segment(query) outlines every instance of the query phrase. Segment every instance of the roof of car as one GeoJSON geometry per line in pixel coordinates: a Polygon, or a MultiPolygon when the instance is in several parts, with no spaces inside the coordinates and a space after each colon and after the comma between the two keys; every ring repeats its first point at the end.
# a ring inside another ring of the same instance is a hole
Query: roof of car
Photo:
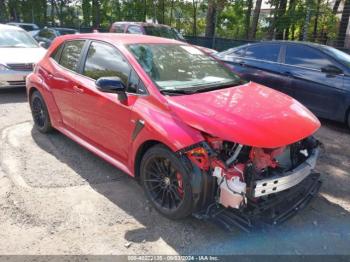
{"type": "Polygon", "coordinates": [[[25,30],[19,27],[14,25],[10,25],[0,24],[0,30],[7,30],[5,29],[10,30],[12,30],[25,31],[25,30]]]}
{"type": "Polygon", "coordinates": [[[186,43],[171,39],[164,38],[146,35],[134,34],[107,33],[86,33],[88,34],[84,34],[66,35],[59,38],[63,40],[83,39],[87,39],[104,41],[116,44],[134,44],[141,43],[168,44],[172,44],[177,43],[182,44],[186,44],[186,43]]]}
{"type": "Polygon", "coordinates": [[[140,22],[124,21],[119,21],[112,23],[115,24],[126,24],[135,25],[146,26],[163,27],[170,27],[170,26],[162,24],[151,23],[145,22],[140,22]]]}
{"type": "Polygon", "coordinates": [[[11,25],[24,25],[37,26],[37,25],[33,23],[29,23],[15,22],[10,22],[6,24],[11,25]]]}
{"type": "Polygon", "coordinates": [[[21,28],[13,25],[2,24],[0,24],[0,30],[3,29],[9,29],[16,30],[25,31],[21,28]]]}
{"type": "Polygon", "coordinates": [[[321,48],[325,46],[324,45],[316,43],[304,41],[300,41],[284,40],[270,40],[272,41],[268,41],[254,42],[246,44],[246,45],[250,45],[259,44],[269,43],[274,44],[272,43],[285,44],[283,43],[291,44],[304,45],[313,47],[317,48],[321,48]]]}

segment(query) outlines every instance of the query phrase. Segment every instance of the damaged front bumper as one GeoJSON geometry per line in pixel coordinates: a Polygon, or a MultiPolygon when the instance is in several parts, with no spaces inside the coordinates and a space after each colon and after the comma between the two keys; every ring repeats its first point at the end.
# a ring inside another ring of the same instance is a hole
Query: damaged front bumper
{"type": "Polygon", "coordinates": [[[245,203],[239,208],[226,207],[216,201],[208,206],[207,209],[195,214],[196,217],[213,221],[230,230],[237,226],[242,229],[248,231],[257,226],[264,224],[268,224],[275,225],[283,222],[295,214],[299,210],[306,206],[310,201],[318,192],[321,185],[320,174],[313,172],[319,153],[319,147],[315,147],[309,151],[309,155],[302,163],[287,172],[279,173],[267,178],[254,179],[249,186],[245,196],[245,203]]]}
{"type": "Polygon", "coordinates": [[[257,227],[268,224],[269,225],[274,225],[282,223],[292,216],[298,211],[306,206],[310,201],[318,192],[321,185],[320,174],[316,173],[311,173],[304,178],[300,183],[281,192],[272,194],[265,198],[259,200],[258,202],[248,197],[246,208],[240,209],[226,208],[216,203],[209,205],[207,209],[194,215],[198,218],[208,220],[219,224],[227,230],[232,231],[237,227],[248,232],[257,227]]]}
{"type": "Polygon", "coordinates": [[[315,167],[317,159],[319,155],[319,148],[314,148],[309,157],[301,164],[292,170],[287,172],[282,175],[279,175],[265,179],[259,180],[255,182],[254,189],[252,193],[252,197],[259,197],[279,192],[285,190],[294,186],[298,184],[306,178],[312,171],[315,167]]]}

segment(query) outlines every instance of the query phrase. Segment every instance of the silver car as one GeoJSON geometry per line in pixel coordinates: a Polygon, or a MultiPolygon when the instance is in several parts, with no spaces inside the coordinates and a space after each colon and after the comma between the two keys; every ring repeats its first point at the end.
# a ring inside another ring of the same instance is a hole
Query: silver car
{"type": "Polygon", "coordinates": [[[40,47],[36,41],[24,30],[18,27],[14,26],[0,24],[0,88],[11,87],[25,87],[25,79],[28,74],[33,71],[34,65],[42,59],[46,52],[44,48],[40,47]]]}

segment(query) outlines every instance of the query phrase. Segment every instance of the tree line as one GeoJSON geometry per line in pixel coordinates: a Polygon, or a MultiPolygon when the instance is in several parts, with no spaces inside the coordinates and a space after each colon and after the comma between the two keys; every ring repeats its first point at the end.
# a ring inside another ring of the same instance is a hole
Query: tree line
{"type": "Polygon", "coordinates": [[[151,21],[170,25],[174,27],[185,35],[230,38],[252,40],[268,39],[305,40],[336,45],[340,47],[344,46],[350,15],[350,0],[290,0],[178,0],[0,0],[0,22],[16,21],[27,22],[34,22],[41,26],[57,26],[81,28],[98,28],[107,29],[113,21],[151,21]]]}

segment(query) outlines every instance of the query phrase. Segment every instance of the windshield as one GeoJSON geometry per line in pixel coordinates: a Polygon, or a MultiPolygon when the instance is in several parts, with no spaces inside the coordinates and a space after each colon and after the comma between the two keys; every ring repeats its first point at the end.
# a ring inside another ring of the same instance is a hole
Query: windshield
{"type": "Polygon", "coordinates": [[[324,51],[339,61],[343,64],[349,67],[350,67],[350,55],[337,49],[331,47],[325,46],[323,49],[324,51]]]}
{"type": "Polygon", "coordinates": [[[27,31],[29,31],[38,30],[39,28],[37,26],[33,25],[20,24],[19,26],[23,29],[27,31]]]}
{"type": "Polygon", "coordinates": [[[149,35],[167,38],[172,39],[180,40],[184,40],[180,33],[179,33],[173,29],[165,26],[144,26],[144,29],[147,35],[149,35]]]}
{"type": "Polygon", "coordinates": [[[224,66],[213,58],[205,54],[200,50],[194,47],[188,45],[174,44],[132,44],[129,48],[139,63],[161,91],[166,90],[198,91],[210,88],[217,88],[228,85],[232,86],[240,83],[239,77],[232,73],[224,66]]]}
{"type": "Polygon", "coordinates": [[[1,30],[0,33],[0,48],[31,48],[38,47],[37,43],[29,34],[24,31],[18,30],[1,30]]]}

